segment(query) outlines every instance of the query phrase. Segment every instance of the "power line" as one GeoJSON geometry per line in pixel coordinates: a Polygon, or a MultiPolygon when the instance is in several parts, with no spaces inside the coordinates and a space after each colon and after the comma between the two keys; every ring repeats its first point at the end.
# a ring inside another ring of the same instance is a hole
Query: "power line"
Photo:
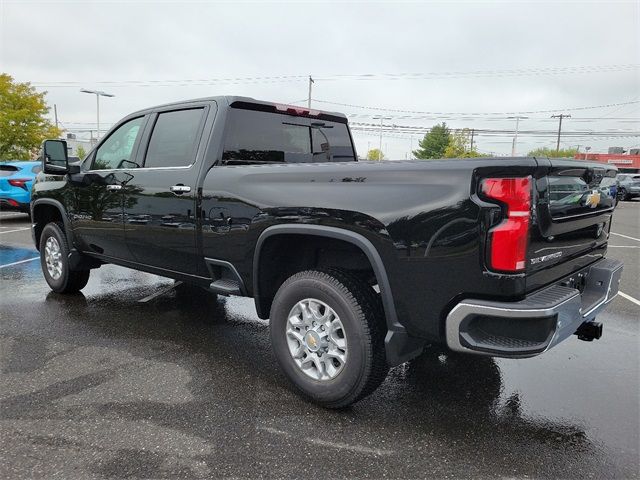
{"type": "Polygon", "coordinates": [[[640,100],[629,101],[590,106],[571,107],[567,108],[561,108],[546,110],[516,111],[504,112],[442,112],[428,111],[410,110],[391,108],[378,107],[334,102],[317,99],[313,99],[315,102],[347,107],[387,112],[409,113],[414,114],[441,115],[458,115],[481,116],[509,115],[522,114],[549,113],[554,113],[560,111],[575,111],[614,107],[624,105],[639,104],[640,100]]]}
{"type": "MultiPolygon", "coordinates": [[[[314,81],[356,80],[360,81],[385,80],[412,80],[446,78],[494,77],[517,76],[532,76],[574,74],[604,73],[626,71],[634,71],[640,68],[640,64],[613,64],[609,65],[585,65],[550,67],[539,67],[497,70],[449,71],[389,73],[381,73],[371,72],[365,73],[313,75],[314,81]]],[[[308,80],[309,75],[286,75],[234,77],[214,77],[195,79],[167,79],[129,80],[67,81],[51,81],[33,82],[34,86],[51,88],[60,87],[75,87],[81,84],[107,85],[111,87],[122,86],[173,86],[204,85],[219,83],[266,83],[308,80]]]]}

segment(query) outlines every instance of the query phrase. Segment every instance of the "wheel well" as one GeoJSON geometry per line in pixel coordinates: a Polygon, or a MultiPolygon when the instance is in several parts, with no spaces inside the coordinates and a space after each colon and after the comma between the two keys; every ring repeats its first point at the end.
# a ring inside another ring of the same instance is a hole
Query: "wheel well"
{"type": "Polygon", "coordinates": [[[43,229],[49,222],[62,222],[63,220],[62,214],[56,206],[49,204],[34,205],[33,213],[33,217],[32,221],[34,225],[35,239],[36,248],[39,249],[40,238],[43,229]]]}
{"type": "Polygon", "coordinates": [[[308,234],[279,234],[267,238],[261,248],[257,270],[258,276],[256,283],[259,295],[256,299],[259,315],[263,318],[268,318],[273,299],[277,291],[284,281],[295,273],[310,269],[338,267],[355,273],[373,286],[378,283],[372,266],[367,256],[358,246],[343,240],[308,234]]]}

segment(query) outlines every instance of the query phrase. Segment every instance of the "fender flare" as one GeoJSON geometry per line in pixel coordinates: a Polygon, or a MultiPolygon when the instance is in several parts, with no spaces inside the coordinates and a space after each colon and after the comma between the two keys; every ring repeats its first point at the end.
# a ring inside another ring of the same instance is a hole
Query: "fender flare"
{"type": "Polygon", "coordinates": [[[290,234],[312,235],[345,241],[354,245],[364,252],[372,267],[377,278],[386,319],[387,331],[385,338],[385,347],[388,364],[392,366],[398,365],[420,354],[424,346],[424,341],[408,335],[403,325],[399,322],[386,269],[378,251],[372,243],[362,235],[347,229],[317,225],[281,224],[268,227],[261,233],[256,244],[253,263],[253,296],[259,316],[263,318],[264,312],[260,312],[259,291],[259,274],[260,256],[264,242],[269,238],[277,235],[290,234]]]}
{"type": "MultiPolygon", "coordinates": [[[[71,248],[74,248],[74,242],[73,233],[70,224],[69,219],[67,215],[66,210],[62,203],[57,200],[49,198],[40,198],[33,201],[30,206],[31,212],[31,217],[33,222],[35,222],[35,218],[34,214],[36,206],[45,204],[55,206],[59,211],[63,222],[65,233],[67,237],[67,241],[71,248]]],[[[32,227],[34,242],[36,241],[35,234],[35,223],[33,223],[32,227]]]]}

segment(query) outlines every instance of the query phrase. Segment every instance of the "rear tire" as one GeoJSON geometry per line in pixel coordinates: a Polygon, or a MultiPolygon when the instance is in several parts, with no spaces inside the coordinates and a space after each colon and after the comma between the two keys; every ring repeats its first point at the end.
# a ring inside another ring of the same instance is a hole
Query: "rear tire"
{"type": "Polygon", "coordinates": [[[43,229],[40,239],[40,255],[41,265],[44,277],[50,287],[54,292],[64,294],[73,293],[77,293],[87,285],[90,274],[90,270],[71,270],[69,266],[69,255],[70,251],[64,231],[64,227],[62,224],[53,222],[46,225],[43,229]]]}
{"type": "Polygon", "coordinates": [[[295,274],[284,282],[276,294],[272,305],[270,319],[270,336],[275,355],[285,374],[302,393],[316,403],[329,408],[342,408],[360,400],[374,391],[384,380],[388,371],[385,354],[384,341],[386,330],[380,298],[370,286],[359,278],[339,270],[309,270],[295,274]]]}

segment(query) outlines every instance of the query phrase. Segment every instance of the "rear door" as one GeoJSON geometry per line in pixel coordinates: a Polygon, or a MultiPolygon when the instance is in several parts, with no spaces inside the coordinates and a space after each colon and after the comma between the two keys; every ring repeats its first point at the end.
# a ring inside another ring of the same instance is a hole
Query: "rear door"
{"type": "MultiPolygon", "coordinates": [[[[616,202],[614,189],[610,188],[611,181],[616,177],[617,169],[606,165],[565,159],[538,159],[541,175],[536,181],[533,216],[528,249],[527,273],[546,271],[545,278],[568,273],[603,256],[606,248],[612,215],[616,202]],[[561,265],[565,266],[554,272],[553,267],[561,265]]],[[[528,286],[535,286],[536,282],[528,282],[528,286]]]]}
{"type": "Polygon", "coordinates": [[[158,110],[150,121],[144,140],[145,148],[141,150],[140,161],[143,167],[128,170],[129,178],[124,185],[124,217],[126,242],[138,263],[188,274],[195,274],[197,269],[197,183],[201,162],[198,156],[205,121],[208,113],[213,107],[209,104],[192,104],[178,108],[158,110]]]}

